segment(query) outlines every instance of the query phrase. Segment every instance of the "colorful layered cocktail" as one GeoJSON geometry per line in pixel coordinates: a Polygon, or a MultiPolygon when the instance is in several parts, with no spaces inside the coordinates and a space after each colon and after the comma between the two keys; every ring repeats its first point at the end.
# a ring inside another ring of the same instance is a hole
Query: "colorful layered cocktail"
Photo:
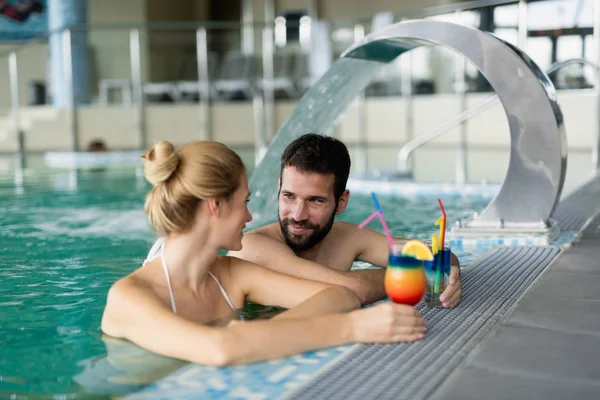
{"type": "MultiPolygon", "coordinates": [[[[433,260],[433,255],[426,244],[415,240],[411,240],[402,246],[401,251],[397,251],[389,255],[388,264],[385,277],[385,286],[386,292],[391,301],[404,304],[415,305],[420,301],[424,294],[427,286],[427,282],[423,263],[427,260],[433,260]]],[[[399,247],[395,245],[395,250],[399,247]]]]}

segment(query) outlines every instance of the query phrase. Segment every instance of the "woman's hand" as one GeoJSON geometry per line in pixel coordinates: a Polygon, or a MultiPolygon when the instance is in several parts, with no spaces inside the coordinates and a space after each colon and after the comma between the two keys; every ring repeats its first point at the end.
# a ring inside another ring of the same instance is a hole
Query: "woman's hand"
{"type": "Polygon", "coordinates": [[[410,342],[418,340],[422,338],[426,330],[426,325],[425,321],[417,310],[413,307],[406,305],[398,304],[391,302],[386,302],[375,306],[354,311],[349,314],[352,319],[352,327],[353,342],[360,342],[364,343],[375,342],[383,343],[400,342],[410,342]]]}

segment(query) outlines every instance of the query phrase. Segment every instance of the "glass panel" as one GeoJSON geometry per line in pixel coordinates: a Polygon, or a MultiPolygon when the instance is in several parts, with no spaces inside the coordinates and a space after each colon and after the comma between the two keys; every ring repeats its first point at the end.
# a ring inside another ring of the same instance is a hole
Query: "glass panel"
{"type": "Polygon", "coordinates": [[[509,27],[518,25],[518,5],[507,5],[505,6],[499,6],[494,9],[494,22],[495,26],[502,27],[509,27]]]}
{"type": "Polygon", "coordinates": [[[442,14],[430,17],[428,17],[432,19],[450,22],[463,25],[470,26],[474,27],[479,25],[480,16],[479,12],[475,11],[462,11],[464,12],[454,13],[442,14]]]}
{"type": "MultiPolygon", "coordinates": [[[[130,37],[129,29],[91,29],[88,36],[93,58],[93,74],[92,93],[96,94],[95,101],[103,105],[113,104],[126,106],[130,106],[132,97],[131,80],[130,37]]],[[[147,39],[146,31],[140,32],[141,61],[142,75],[146,78],[148,65],[147,39]]]]}
{"type": "MultiPolygon", "coordinates": [[[[586,81],[584,74],[584,67],[579,64],[574,64],[565,67],[558,72],[555,79],[558,87],[568,89],[575,89],[588,87],[589,85],[586,81]]],[[[581,36],[569,35],[558,37],[557,44],[557,61],[562,61],[582,57],[582,40],[581,36]]]]}
{"type": "Polygon", "coordinates": [[[557,41],[557,61],[561,61],[570,59],[575,58],[582,58],[582,39],[580,36],[570,35],[566,35],[564,36],[560,36],[557,41]]]}
{"type": "Polygon", "coordinates": [[[592,27],[594,18],[594,0],[580,0],[581,4],[581,8],[576,16],[576,26],[581,27],[592,27]]]}
{"type": "MultiPolygon", "coordinates": [[[[584,43],[584,58],[590,62],[597,63],[598,57],[598,48],[592,35],[586,35],[584,43]]],[[[586,66],[584,69],[584,75],[587,81],[593,85],[596,81],[596,73],[592,67],[586,66]]]]}
{"type": "Polygon", "coordinates": [[[501,39],[502,39],[514,45],[518,45],[518,30],[515,28],[502,28],[500,29],[495,29],[494,34],[501,39]]]}
{"type": "Polygon", "coordinates": [[[535,30],[563,28],[570,28],[576,26],[578,19],[586,13],[592,15],[592,2],[583,1],[581,10],[578,12],[578,5],[579,1],[569,0],[548,0],[548,1],[529,3],[528,8],[528,28],[535,30]]]}
{"type": "Polygon", "coordinates": [[[531,59],[543,70],[541,71],[545,71],[550,67],[552,60],[552,42],[550,38],[546,37],[529,37],[527,40],[527,52],[531,59]]]}
{"type": "Polygon", "coordinates": [[[584,50],[585,54],[584,55],[585,59],[590,61],[596,63],[598,59],[597,55],[598,53],[598,49],[595,43],[595,41],[593,35],[586,35],[585,38],[585,46],[584,50]]]}

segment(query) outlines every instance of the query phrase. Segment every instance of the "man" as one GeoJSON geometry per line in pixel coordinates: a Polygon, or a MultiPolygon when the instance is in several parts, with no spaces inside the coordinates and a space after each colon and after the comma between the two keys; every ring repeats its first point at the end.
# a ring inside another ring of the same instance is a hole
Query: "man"
{"type": "MultiPolygon", "coordinates": [[[[242,250],[229,254],[257,263],[274,270],[294,276],[345,286],[355,292],[364,305],[385,298],[384,277],[389,255],[388,241],[384,235],[367,228],[359,229],[356,224],[334,221],[336,215],[343,213],[346,208],[350,194],[346,188],[351,162],[347,147],[340,141],[332,137],[311,134],[307,134],[290,143],[282,154],[279,184],[279,199],[278,222],[250,231],[244,235],[242,250]],[[366,262],[383,269],[350,270],[355,259],[366,262]]],[[[460,270],[457,258],[452,254],[452,268],[450,276],[450,283],[441,296],[442,305],[449,308],[456,305],[460,299],[461,293],[460,270]]]]}

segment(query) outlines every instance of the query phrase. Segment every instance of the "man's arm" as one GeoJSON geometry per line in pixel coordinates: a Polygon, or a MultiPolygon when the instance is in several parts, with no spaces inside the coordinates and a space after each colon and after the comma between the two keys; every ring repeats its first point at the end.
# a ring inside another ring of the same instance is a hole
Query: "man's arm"
{"type": "Polygon", "coordinates": [[[386,269],[365,269],[363,270],[352,270],[344,273],[356,282],[360,290],[359,289],[360,294],[355,292],[363,305],[372,303],[381,300],[387,296],[384,284],[386,269]]]}
{"type": "Polygon", "coordinates": [[[250,261],[276,271],[301,278],[347,287],[354,292],[363,304],[371,303],[385,297],[384,280],[385,270],[363,270],[343,272],[299,257],[285,244],[260,233],[245,234],[243,240],[243,249],[237,252],[230,252],[229,255],[250,261]]]}
{"type": "MultiPolygon", "coordinates": [[[[389,244],[385,235],[368,228],[359,229],[357,225],[353,234],[353,245],[357,248],[358,252],[357,259],[361,261],[366,262],[381,268],[387,268],[390,251],[389,244]]],[[[402,241],[407,241],[410,239],[402,238],[394,238],[395,240],[402,241]]]]}

